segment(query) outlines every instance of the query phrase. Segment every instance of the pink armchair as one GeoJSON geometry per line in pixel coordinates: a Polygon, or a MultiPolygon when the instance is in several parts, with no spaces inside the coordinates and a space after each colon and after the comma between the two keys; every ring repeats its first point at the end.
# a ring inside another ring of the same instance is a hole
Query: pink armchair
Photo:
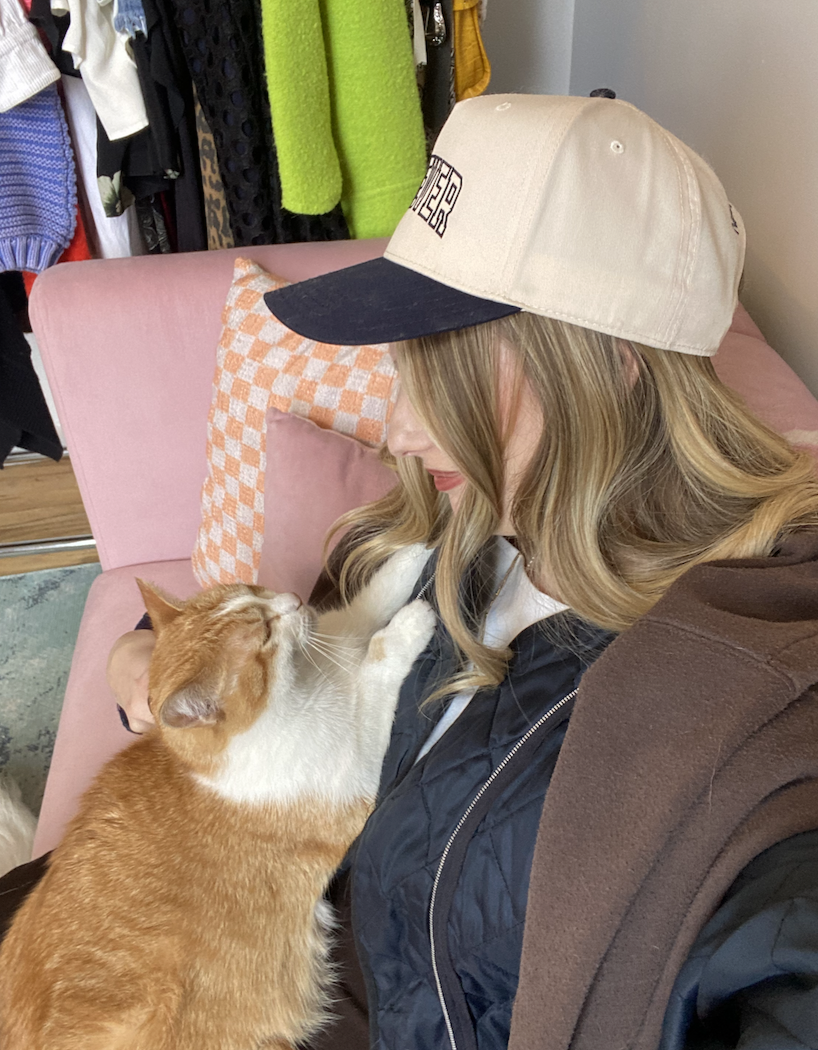
{"type": "Polygon", "coordinates": [[[233,259],[240,254],[293,281],[366,260],[383,252],[383,240],[293,245],[64,264],[47,271],[35,283],[31,304],[32,321],[103,568],[89,594],[73,660],[35,842],[35,856],[55,846],[80,797],[103,762],[133,739],[121,726],[104,674],[108,651],[116,637],[133,627],[144,611],[134,579],[140,575],[182,598],[199,589],[189,564],[199,522],[200,491],[206,473],[205,432],[222,310],[233,273],[233,259]]]}
{"type": "MultiPolygon", "coordinates": [[[[143,610],[134,578],[141,575],[183,598],[198,589],[189,564],[199,521],[200,489],[206,473],[205,432],[222,308],[232,276],[232,260],[240,254],[293,281],[365,260],[383,252],[382,240],[294,245],[65,264],[49,270],[37,280],[31,302],[32,321],[104,570],[91,589],[80,629],[35,842],[35,857],[57,844],[81,794],[105,760],[133,739],[122,727],[105,681],[105,664],[113,640],[136,624],[143,610]]],[[[721,374],[767,422],[781,431],[799,431],[798,441],[818,441],[818,405],[798,378],[768,346],[742,307],[715,361],[721,374]]]]}

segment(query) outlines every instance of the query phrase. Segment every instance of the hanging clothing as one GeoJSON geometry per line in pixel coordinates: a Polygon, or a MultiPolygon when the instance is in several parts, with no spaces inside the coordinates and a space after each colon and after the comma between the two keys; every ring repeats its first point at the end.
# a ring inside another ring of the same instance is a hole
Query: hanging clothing
{"type": "Polygon", "coordinates": [[[15,445],[59,461],[62,455],[62,447],[31,360],[30,348],[14,316],[25,306],[25,295],[19,273],[1,273],[0,278],[0,468],[15,445]]]}
{"type": "Polygon", "coordinates": [[[90,251],[85,230],[85,224],[80,207],[79,200],[77,204],[76,224],[73,238],[63,254],[59,258],[58,262],[81,261],[87,261],[92,257],[90,251]]]}
{"type": "Polygon", "coordinates": [[[105,215],[109,218],[120,216],[137,198],[165,191],[172,185],[159,166],[150,130],[146,129],[128,138],[110,141],[97,116],[97,186],[105,215]]]}
{"type": "Polygon", "coordinates": [[[114,0],[114,7],[113,24],[117,33],[125,35],[132,39],[140,33],[144,36],[148,36],[148,30],[146,14],[141,0],[114,0]]]}
{"type": "Polygon", "coordinates": [[[411,21],[411,27],[416,78],[421,95],[425,79],[425,74],[427,62],[427,52],[423,14],[419,0],[412,0],[411,21]]]}
{"type": "Polygon", "coordinates": [[[480,32],[480,0],[454,0],[454,52],[455,94],[457,102],[483,93],[489,85],[491,69],[480,32]]]}
{"type": "Polygon", "coordinates": [[[294,5],[285,0],[262,0],[262,27],[273,130],[278,154],[284,208],[312,213],[328,208],[340,198],[351,234],[358,238],[390,235],[416,193],[425,172],[426,154],[414,66],[413,50],[403,0],[316,0],[294,5]]]}
{"type": "Polygon", "coordinates": [[[166,180],[175,180],[180,176],[182,168],[176,126],[184,119],[184,101],[178,89],[157,20],[150,26],[150,35],[139,34],[131,42],[150,125],[146,130],[154,159],[153,166],[156,173],[166,180]]]}
{"type": "Polygon", "coordinates": [[[66,105],[66,113],[77,160],[79,188],[86,222],[86,233],[93,256],[101,258],[117,258],[145,254],[137,218],[132,206],[127,208],[121,216],[110,218],[105,215],[97,184],[97,117],[84,81],[76,76],[63,76],[62,84],[66,105]]]}
{"type": "Polygon", "coordinates": [[[63,40],[63,48],[72,55],[75,68],[80,71],[95,109],[110,139],[114,140],[130,136],[148,126],[148,120],[135,63],[125,38],[117,33],[113,25],[113,5],[109,2],[101,4],[96,0],[51,0],[52,12],[59,15],[68,14],[71,22],[63,40]]]}
{"type": "Polygon", "coordinates": [[[170,254],[176,250],[176,242],[174,234],[169,226],[162,193],[145,197],[138,198],[134,204],[147,254],[170,254]]]}
{"type": "Polygon", "coordinates": [[[19,0],[0,0],[0,112],[6,111],[37,94],[59,79],[59,71],[48,55],[33,25],[29,24],[19,0]]]}
{"type": "Polygon", "coordinates": [[[178,251],[194,251],[207,249],[207,238],[197,133],[193,87],[182,50],[178,32],[171,13],[163,3],[156,0],[141,0],[147,27],[147,36],[139,36],[132,42],[150,121],[149,129],[159,167],[171,182],[167,189],[173,204],[173,221],[178,234],[178,251]]]}
{"type": "Polygon", "coordinates": [[[236,247],[275,241],[273,188],[274,162],[265,129],[264,113],[262,100],[264,92],[258,73],[261,61],[253,0],[237,0],[229,5],[218,5],[207,0],[170,0],[187,64],[199,99],[213,134],[230,215],[230,222],[236,247]]]}
{"type": "Polygon", "coordinates": [[[186,62],[215,144],[221,180],[225,193],[235,246],[301,241],[347,239],[348,231],[340,207],[322,216],[295,216],[282,207],[275,146],[272,136],[267,95],[260,72],[263,68],[258,9],[255,0],[235,0],[230,5],[210,0],[166,0],[173,12],[186,62]]]}
{"type": "MultiPolygon", "coordinates": [[[[144,0],[142,7],[147,26],[147,36],[139,32],[131,43],[150,125],[132,137],[110,141],[100,121],[97,130],[97,177],[104,210],[108,217],[120,215],[134,200],[146,199],[144,211],[150,211],[150,199],[159,194],[167,194],[173,202],[173,226],[181,231],[180,251],[193,251],[206,249],[206,233],[191,84],[179,46],[176,29],[171,19],[162,16],[153,0],[144,0]]],[[[140,220],[144,240],[145,230],[155,228],[140,220]]],[[[151,244],[158,243],[152,233],[151,244]]]]}
{"type": "Polygon", "coordinates": [[[62,75],[77,77],[81,76],[74,65],[73,57],[63,49],[63,42],[70,25],[70,18],[67,13],[57,14],[51,10],[51,0],[31,0],[29,18],[32,24],[38,28],[46,39],[50,49],[52,60],[62,75]]]}
{"type": "MultiPolygon", "coordinates": [[[[121,200],[120,178],[113,174],[99,186],[98,129],[104,151],[110,148],[110,141],[101,126],[89,98],[86,85],[82,81],[71,54],[63,48],[63,43],[70,26],[70,15],[52,12],[50,0],[31,0],[30,19],[48,41],[53,61],[62,74],[64,106],[72,141],[78,173],[78,224],[74,239],[58,261],[78,261],[96,256],[117,257],[133,254],[141,254],[143,250],[133,213],[122,223],[106,224],[104,219],[121,215],[128,203],[121,200]]],[[[34,275],[25,274],[28,290],[33,286],[34,275]]],[[[112,172],[120,170],[111,165],[112,172]]]]}
{"type": "MultiPolygon", "coordinates": [[[[84,221],[78,199],[76,211],[76,222],[74,234],[71,242],[56,262],[88,261],[92,257],[86,235],[84,221]]],[[[23,271],[22,276],[26,294],[30,297],[35,282],[38,275],[28,271],[23,271]]]]}
{"type": "Polygon", "coordinates": [[[319,0],[293,4],[286,0],[261,0],[265,68],[282,191],[282,204],[290,211],[308,214],[325,213],[341,201],[342,175],[333,135],[329,80],[320,5],[319,0]]]}
{"type": "Polygon", "coordinates": [[[432,152],[435,141],[455,102],[454,71],[454,48],[453,44],[454,26],[453,0],[420,0],[426,29],[427,63],[422,100],[422,108],[428,151],[432,152]]]}
{"type": "Polygon", "coordinates": [[[51,84],[46,89],[8,111],[0,114],[0,257],[0,270],[26,270],[38,273],[53,264],[70,243],[74,232],[77,196],[74,159],[63,110],[55,85],[51,84]]]}
{"type": "Polygon", "coordinates": [[[220,177],[214,139],[200,103],[197,96],[195,102],[196,127],[201,171],[208,244],[208,249],[213,250],[234,247],[234,243],[224,187],[220,177]]]}
{"type": "Polygon", "coordinates": [[[389,236],[412,201],[425,174],[427,158],[410,35],[400,0],[327,0],[324,9],[328,60],[336,142],[344,180],[342,203],[353,238],[389,236]]]}

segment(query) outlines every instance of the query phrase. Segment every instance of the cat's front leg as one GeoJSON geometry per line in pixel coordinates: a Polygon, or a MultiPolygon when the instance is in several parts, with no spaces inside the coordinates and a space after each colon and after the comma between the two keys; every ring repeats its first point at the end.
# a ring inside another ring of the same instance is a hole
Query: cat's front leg
{"type": "Polygon", "coordinates": [[[423,600],[416,600],[398,610],[387,626],[376,633],[372,638],[358,676],[358,691],[359,738],[366,753],[362,760],[372,759],[370,764],[378,777],[388,743],[400,688],[415,661],[427,646],[434,632],[436,616],[430,605],[423,600]]]}
{"type": "Polygon", "coordinates": [[[350,603],[349,614],[360,636],[370,636],[377,630],[387,626],[410,598],[422,571],[432,552],[421,544],[414,544],[397,551],[378,569],[372,578],[350,603]]]}

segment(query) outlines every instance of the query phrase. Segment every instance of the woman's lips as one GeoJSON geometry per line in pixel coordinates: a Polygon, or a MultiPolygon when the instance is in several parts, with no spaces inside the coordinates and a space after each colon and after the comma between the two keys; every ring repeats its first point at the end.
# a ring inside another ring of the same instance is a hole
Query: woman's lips
{"type": "Polygon", "coordinates": [[[463,476],[458,472],[446,472],[433,470],[426,468],[432,477],[435,486],[438,491],[445,492],[450,490],[461,484],[464,480],[463,476]]]}

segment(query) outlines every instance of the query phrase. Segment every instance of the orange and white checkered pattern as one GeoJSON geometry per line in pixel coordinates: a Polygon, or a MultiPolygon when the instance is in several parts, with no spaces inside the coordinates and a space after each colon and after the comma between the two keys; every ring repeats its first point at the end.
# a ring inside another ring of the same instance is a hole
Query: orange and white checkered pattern
{"type": "Polygon", "coordinates": [[[372,446],[385,441],[387,419],[396,373],[386,345],[350,347],[316,343],[289,330],[270,313],[263,300],[264,294],[287,283],[269,274],[252,261],[236,258],[234,276],[222,316],[223,328],[217,351],[213,399],[208,417],[207,434],[208,474],[202,490],[202,518],[192,559],[194,573],[202,586],[239,581],[256,582],[264,533],[264,484],[266,465],[266,410],[270,406],[311,419],[319,426],[344,433],[372,446]]]}

